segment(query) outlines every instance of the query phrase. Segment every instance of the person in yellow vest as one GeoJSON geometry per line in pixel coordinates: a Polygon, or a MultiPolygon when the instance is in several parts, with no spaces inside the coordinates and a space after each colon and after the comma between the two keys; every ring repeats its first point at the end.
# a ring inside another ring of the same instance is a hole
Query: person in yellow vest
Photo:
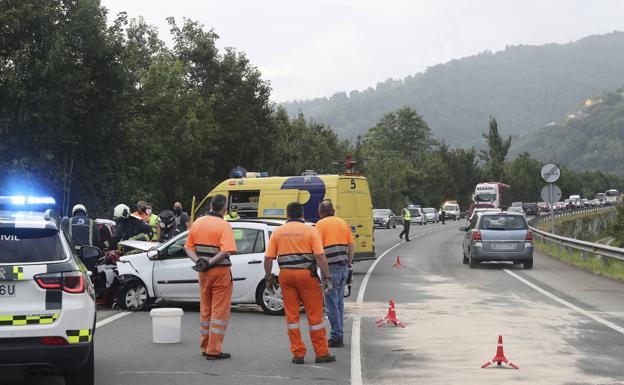
{"type": "Polygon", "coordinates": [[[237,212],[237,208],[231,208],[230,212],[226,215],[224,216],[224,220],[229,221],[234,221],[240,219],[240,217],[237,212]]]}
{"type": "Polygon", "coordinates": [[[402,240],[404,234],[405,236],[406,243],[410,241],[409,236],[410,227],[411,223],[411,214],[408,208],[406,207],[402,209],[403,223],[403,230],[400,234],[399,236],[402,240]]]}
{"type": "Polygon", "coordinates": [[[160,238],[160,226],[158,226],[158,215],[154,214],[152,210],[152,204],[150,203],[146,203],[146,208],[145,212],[148,217],[148,221],[147,223],[152,229],[152,238],[149,240],[157,242],[160,238]]]}

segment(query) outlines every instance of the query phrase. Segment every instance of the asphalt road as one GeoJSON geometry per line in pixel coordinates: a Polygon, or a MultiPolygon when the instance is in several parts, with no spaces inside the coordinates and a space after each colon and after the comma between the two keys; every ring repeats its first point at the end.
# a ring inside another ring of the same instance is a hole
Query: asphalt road
{"type": "MultiPolygon", "coordinates": [[[[230,361],[208,362],[200,356],[198,344],[199,317],[197,306],[185,306],[182,327],[182,342],[174,345],[156,345],[151,342],[151,322],[148,312],[126,314],[108,310],[99,312],[96,336],[96,384],[271,384],[497,384],[501,383],[546,384],[623,384],[624,378],[624,284],[588,273],[543,255],[536,254],[534,270],[526,271],[520,267],[503,264],[486,264],[472,270],[461,263],[461,236],[458,222],[414,227],[412,242],[399,244],[399,229],[375,231],[377,254],[393,249],[376,262],[373,270],[367,275],[373,262],[356,263],[352,295],[348,298],[345,348],[332,350],[339,362],[316,366],[308,337],[308,363],[300,366],[291,364],[284,318],[264,315],[256,306],[234,307],[223,348],[234,356],[230,361]],[[480,365],[494,357],[498,335],[503,335],[506,356],[519,366],[520,370],[497,368],[480,369],[480,365]],[[375,321],[387,313],[389,299],[395,300],[398,318],[406,324],[405,328],[377,327],[375,321]],[[393,268],[398,254],[404,267],[393,268]]],[[[44,384],[63,384],[62,380],[46,378],[44,384]]]]}

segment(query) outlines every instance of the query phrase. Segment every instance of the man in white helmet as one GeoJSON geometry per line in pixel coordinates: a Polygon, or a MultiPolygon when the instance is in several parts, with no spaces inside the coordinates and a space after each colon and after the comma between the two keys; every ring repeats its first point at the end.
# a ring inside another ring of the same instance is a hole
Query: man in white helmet
{"type": "Polygon", "coordinates": [[[100,238],[99,231],[95,222],[87,216],[87,210],[85,206],[81,204],[76,204],[72,210],[72,216],[68,221],[67,229],[73,245],[75,249],[79,250],[81,246],[93,246],[100,247],[100,238]]]}
{"type": "Polygon", "coordinates": [[[113,217],[116,222],[115,231],[115,235],[111,238],[110,245],[111,249],[117,248],[118,242],[125,240],[136,240],[149,241],[152,236],[152,228],[142,220],[142,218],[131,213],[130,208],[124,204],[119,204],[114,209],[113,217]]]}

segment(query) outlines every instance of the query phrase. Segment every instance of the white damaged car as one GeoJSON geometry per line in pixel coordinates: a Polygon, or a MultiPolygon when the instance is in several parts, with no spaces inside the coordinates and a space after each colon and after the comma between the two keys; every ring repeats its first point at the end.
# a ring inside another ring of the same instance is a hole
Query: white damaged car
{"type": "MultiPolygon", "coordinates": [[[[118,272],[122,283],[118,292],[117,303],[121,308],[134,311],[142,310],[155,301],[199,303],[199,289],[197,272],[192,269],[193,263],[187,256],[184,247],[187,237],[187,231],[163,244],[137,241],[125,241],[120,243],[131,250],[121,257],[117,265],[118,272]]],[[[277,220],[241,220],[231,222],[238,252],[230,257],[232,264],[231,268],[233,284],[232,304],[258,304],[265,313],[272,315],[283,315],[283,303],[281,289],[278,288],[275,292],[266,288],[263,264],[266,249],[271,232],[284,222],[277,220]]],[[[279,269],[274,262],[273,273],[279,275],[279,269]]]]}

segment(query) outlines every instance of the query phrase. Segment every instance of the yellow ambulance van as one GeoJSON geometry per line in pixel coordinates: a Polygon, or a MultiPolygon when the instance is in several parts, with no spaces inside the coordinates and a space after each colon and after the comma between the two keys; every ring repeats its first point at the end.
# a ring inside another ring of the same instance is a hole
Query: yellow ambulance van
{"type": "Polygon", "coordinates": [[[355,261],[375,259],[373,231],[372,203],[367,179],[359,174],[321,175],[310,173],[301,176],[269,177],[264,173],[246,173],[245,177],[227,179],[218,185],[192,210],[193,218],[205,211],[211,198],[217,194],[224,194],[228,199],[228,206],[240,215],[241,219],[249,218],[286,219],[286,207],[290,202],[297,201],[304,205],[304,214],[306,221],[316,222],[319,218],[317,211],[320,202],[325,199],[331,200],[336,210],[336,215],[346,220],[351,227],[356,245],[355,261]]]}

